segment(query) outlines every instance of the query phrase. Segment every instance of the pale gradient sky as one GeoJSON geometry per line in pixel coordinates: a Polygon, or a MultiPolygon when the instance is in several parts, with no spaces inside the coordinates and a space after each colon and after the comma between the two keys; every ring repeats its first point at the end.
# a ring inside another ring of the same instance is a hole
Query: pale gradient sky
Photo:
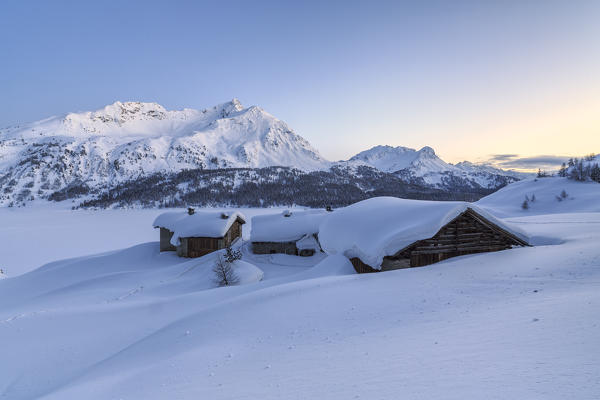
{"type": "Polygon", "coordinates": [[[116,100],[156,101],[168,108],[203,108],[237,97],[246,105],[259,105],[286,122],[331,160],[343,159],[379,143],[419,148],[429,144],[445,161],[483,161],[496,154],[513,154],[517,157],[582,155],[600,150],[600,1],[520,1],[310,2],[243,2],[151,1],[135,2],[25,1],[9,0],[0,2],[0,125],[4,126],[72,111],[97,109],[116,100]]]}

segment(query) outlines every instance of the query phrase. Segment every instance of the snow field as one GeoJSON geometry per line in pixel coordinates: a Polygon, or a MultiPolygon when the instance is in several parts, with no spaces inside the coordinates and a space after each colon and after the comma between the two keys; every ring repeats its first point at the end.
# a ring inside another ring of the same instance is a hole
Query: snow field
{"type": "MultiPolygon", "coordinates": [[[[264,272],[261,282],[214,289],[209,268],[217,254],[190,260],[158,252],[157,232],[151,230],[154,240],[124,249],[53,262],[23,275],[0,280],[0,398],[17,399],[198,399],[297,399],[316,398],[339,399],[473,399],[593,399],[600,393],[600,251],[600,212],[596,187],[556,179],[532,181],[530,185],[512,185],[477,203],[527,234],[537,246],[454,258],[425,267],[356,276],[346,256],[320,254],[306,258],[283,255],[253,255],[243,246],[243,260],[264,272]],[[525,213],[515,201],[535,188],[538,212],[525,213]],[[574,199],[557,206],[544,198],[564,187],[574,199]]],[[[56,238],[56,246],[63,238],[35,225],[42,221],[58,230],[70,230],[70,240],[83,236],[90,223],[82,213],[71,221],[60,211],[50,210],[36,216],[24,213],[1,231],[6,239],[20,227],[33,239],[56,238]]],[[[148,229],[151,211],[129,211],[121,213],[99,212],[91,219],[120,219],[124,227],[139,217],[148,229]]],[[[110,233],[126,241],[127,228],[110,233]]],[[[24,240],[13,243],[23,255],[24,240]]]]}

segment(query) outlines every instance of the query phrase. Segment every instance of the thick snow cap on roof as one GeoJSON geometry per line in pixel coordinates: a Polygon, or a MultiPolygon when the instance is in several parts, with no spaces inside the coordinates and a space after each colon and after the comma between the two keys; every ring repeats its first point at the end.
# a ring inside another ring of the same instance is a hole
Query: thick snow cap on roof
{"type": "Polygon", "coordinates": [[[320,225],[319,238],[323,250],[329,254],[342,254],[349,258],[357,257],[373,268],[380,269],[384,257],[394,254],[417,241],[432,237],[445,225],[465,211],[471,209],[489,221],[527,243],[528,239],[524,232],[499,220],[485,211],[471,203],[463,202],[423,201],[402,199],[391,197],[378,197],[359,202],[347,207],[335,211],[320,225]]]}
{"type": "Polygon", "coordinates": [[[325,218],[330,213],[324,210],[287,211],[287,210],[280,213],[254,216],[252,219],[251,230],[251,242],[283,242],[296,241],[307,235],[311,235],[319,232],[319,227],[325,218]]]}
{"type": "Polygon", "coordinates": [[[238,217],[245,222],[245,217],[238,212],[204,211],[196,211],[190,216],[187,211],[173,212],[166,212],[160,215],[154,220],[153,227],[157,228],[160,227],[168,229],[174,233],[170,243],[177,247],[180,243],[179,239],[186,237],[203,237],[218,238],[223,237],[238,217]]]}

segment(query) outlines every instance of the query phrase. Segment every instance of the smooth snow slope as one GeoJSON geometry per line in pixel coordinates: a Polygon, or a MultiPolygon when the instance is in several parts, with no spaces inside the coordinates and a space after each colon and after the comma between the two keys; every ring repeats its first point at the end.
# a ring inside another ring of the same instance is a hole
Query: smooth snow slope
{"type": "Polygon", "coordinates": [[[579,182],[565,178],[553,177],[523,180],[509,185],[492,194],[485,197],[474,204],[487,209],[494,214],[501,217],[580,212],[600,212],[600,184],[595,182],[579,182]],[[522,203],[529,198],[528,209],[522,209],[522,203]],[[561,194],[563,190],[567,193],[567,198],[562,198],[561,194]],[[535,196],[535,201],[530,200],[535,196]]]}
{"type": "Polygon", "coordinates": [[[413,398],[432,399],[565,399],[592,399],[600,392],[600,314],[600,254],[596,248],[600,237],[600,213],[580,213],[511,218],[531,236],[555,236],[564,243],[454,258],[428,267],[361,275],[337,275],[353,272],[346,258],[339,256],[321,259],[266,255],[254,258],[246,250],[244,258],[266,272],[263,282],[235,287],[207,290],[208,272],[202,260],[179,259],[172,254],[159,253],[155,242],[115,252],[52,263],[30,273],[0,281],[0,397],[11,399],[199,399],[413,398]]]}

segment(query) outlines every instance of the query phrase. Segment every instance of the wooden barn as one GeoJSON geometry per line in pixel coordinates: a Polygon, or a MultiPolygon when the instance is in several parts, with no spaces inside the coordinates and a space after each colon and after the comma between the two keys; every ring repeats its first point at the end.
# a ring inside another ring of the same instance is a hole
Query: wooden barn
{"type": "Polygon", "coordinates": [[[159,215],[154,222],[153,226],[160,229],[160,251],[176,251],[178,256],[194,258],[228,247],[238,238],[242,237],[242,226],[246,220],[240,212],[228,213],[209,211],[202,211],[196,212],[191,208],[186,212],[169,212],[159,215]]]}
{"type": "Polygon", "coordinates": [[[321,239],[325,250],[344,253],[349,258],[357,272],[364,273],[423,266],[438,262],[453,257],[471,254],[504,250],[519,246],[528,246],[527,237],[515,228],[507,225],[470,203],[421,201],[390,198],[374,198],[348,207],[348,211],[343,210],[321,228],[321,239]],[[348,233],[352,225],[356,227],[354,232],[348,233]]]}
{"type": "Polygon", "coordinates": [[[319,225],[328,213],[324,210],[291,211],[287,210],[281,213],[261,215],[252,218],[251,240],[253,253],[258,254],[274,254],[279,253],[291,255],[306,256],[311,256],[322,250],[318,241],[318,235],[319,225]]]}

